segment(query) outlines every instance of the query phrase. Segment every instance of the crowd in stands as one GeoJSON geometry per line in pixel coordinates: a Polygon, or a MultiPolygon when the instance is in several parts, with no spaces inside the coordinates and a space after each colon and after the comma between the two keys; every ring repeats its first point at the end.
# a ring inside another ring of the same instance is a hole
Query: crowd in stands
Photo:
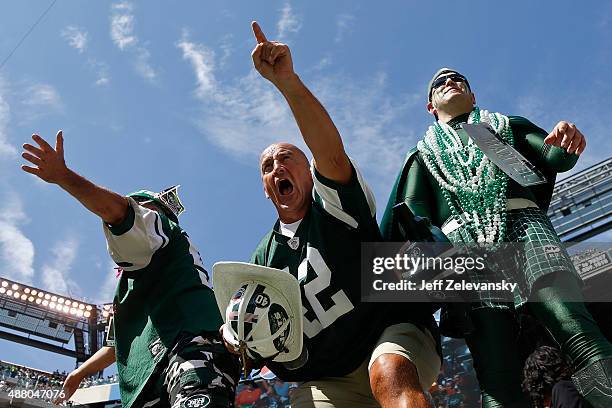
{"type": "Polygon", "coordinates": [[[295,383],[284,382],[276,378],[272,380],[245,381],[239,384],[236,391],[236,395],[235,404],[236,408],[262,408],[266,407],[275,408],[281,408],[290,407],[289,401],[289,397],[292,391],[298,385],[295,383]]]}
{"type": "MultiPolygon", "coordinates": [[[[66,372],[61,373],[57,371],[51,373],[22,366],[7,362],[0,361],[0,392],[9,393],[13,390],[61,390],[62,386],[67,374],[66,372]]],[[[40,394],[43,400],[50,402],[53,393],[48,392],[40,394]]],[[[37,398],[33,394],[32,398],[37,398]]]]}
{"type": "Polygon", "coordinates": [[[442,369],[437,381],[431,388],[430,392],[436,408],[461,408],[476,407],[480,406],[480,391],[478,382],[473,369],[471,356],[464,342],[459,340],[447,339],[449,341],[443,342],[443,350],[444,356],[442,369]]]}
{"type": "Polygon", "coordinates": [[[0,379],[3,383],[5,388],[10,386],[23,389],[57,389],[62,387],[65,378],[67,374],[66,372],[60,373],[57,371],[51,373],[22,366],[6,362],[0,361],[0,379]]]}

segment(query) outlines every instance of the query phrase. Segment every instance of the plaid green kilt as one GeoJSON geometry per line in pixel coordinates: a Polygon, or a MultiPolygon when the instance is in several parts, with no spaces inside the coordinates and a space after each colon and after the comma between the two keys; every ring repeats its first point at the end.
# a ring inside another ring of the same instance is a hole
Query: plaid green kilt
{"type": "MultiPolygon", "coordinates": [[[[473,304],[473,308],[484,307],[504,308],[519,307],[529,300],[533,287],[537,280],[546,275],[556,272],[566,272],[581,280],[564,246],[557,235],[547,215],[540,208],[523,208],[507,212],[507,225],[505,242],[493,251],[489,251],[485,262],[486,268],[481,271],[475,269],[468,271],[467,279],[473,282],[498,282],[504,279],[510,282],[518,284],[516,289],[511,293],[490,292],[485,290],[478,292],[477,297],[470,300],[473,304]],[[512,245],[518,242],[522,245],[512,245]]],[[[475,240],[469,229],[465,224],[465,220],[461,220],[461,226],[457,229],[446,234],[451,243],[473,243],[475,240]]]]}

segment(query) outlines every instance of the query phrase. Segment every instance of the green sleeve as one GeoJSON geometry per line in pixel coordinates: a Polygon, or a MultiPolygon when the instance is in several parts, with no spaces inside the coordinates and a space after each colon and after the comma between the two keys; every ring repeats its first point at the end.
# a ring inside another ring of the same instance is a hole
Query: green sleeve
{"type": "Polygon", "coordinates": [[[527,119],[513,115],[510,120],[515,140],[515,144],[518,150],[522,153],[537,167],[545,172],[554,174],[567,171],[573,168],[579,157],[575,154],[568,154],[565,149],[543,143],[548,133],[535,125],[527,119]]]}
{"type": "Polygon", "coordinates": [[[421,158],[417,156],[411,163],[402,193],[404,200],[414,215],[426,217],[433,222],[437,219],[436,215],[436,204],[434,201],[434,193],[432,190],[431,185],[428,179],[428,170],[422,162],[421,158]]]}

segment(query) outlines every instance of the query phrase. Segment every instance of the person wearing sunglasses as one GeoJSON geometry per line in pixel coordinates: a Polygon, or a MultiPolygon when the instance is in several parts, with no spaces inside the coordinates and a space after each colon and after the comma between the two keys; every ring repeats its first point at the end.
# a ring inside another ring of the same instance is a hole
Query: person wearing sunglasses
{"type": "Polygon", "coordinates": [[[184,210],[175,186],[158,193],[142,190],[123,196],[93,183],[67,167],[64,158],[64,142],[62,131],[58,131],[55,148],[37,134],[31,137],[37,145],[25,143],[22,157],[34,165],[23,165],[22,169],[49,183],[56,184],[75,198],[87,209],[101,218],[109,253],[121,270],[113,302],[113,318],[111,326],[114,336],[114,344],[104,346],[68,376],[64,384],[64,392],[58,402],[71,398],[83,379],[117,362],[122,407],[234,407],[235,389],[239,376],[239,360],[227,351],[217,331],[223,322],[210,283],[209,276],[203,266],[200,255],[187,234],[179,225],[179,216],[184,210]]]}
{"type": "Polygon", "coordinates": [[[612,346],[605,338],[584,305],[580,288],[581,282],[573,264],[546,214],[553,190],[556,174],[570,170],[586,147],[586,139],[574,124],[562,120],[548,133],[524,118],[486,111],[476,106],[476,98],[466,77],[455,69],[443,68],[435,73],[428,86],[427,109],[436,119],[417,146],[409,152],[394,186],[380,227],[385,239],[395,241],[405,240],[397,226],[398,221],[392,209],[395,204],[405,202],[415,215],[428,218],[433,226],[439,227],[452,243],[478,242],[492,247],[509,242],[520,243],[521,249],[517,248],[501,257],[501,268],[486,268],[487,276],[472,274],[469,279],[502,280],[510,270],[512,281],[519,283],[515,291],[507,294],[479,292],[477,298],[469,303],[448,304],[443,307],[441,325],[442,333],[452,337],[464,337],[473,357],[475,370],[480,383],[483,407],[528,407],[529,403],[521,390],[521,363],[517,340],[518,324],[517,311],[532,314],[548,329],[563,352],[573,360],[576,372],[573,378],[577,388],[595,407],[612,407],[612,346]],[[526,188],[510,178],[491,161],[469,137],[460,125],[467,123],[488,123],[496,133],[525,157],[546,177],[546,183],[526,188]]]}

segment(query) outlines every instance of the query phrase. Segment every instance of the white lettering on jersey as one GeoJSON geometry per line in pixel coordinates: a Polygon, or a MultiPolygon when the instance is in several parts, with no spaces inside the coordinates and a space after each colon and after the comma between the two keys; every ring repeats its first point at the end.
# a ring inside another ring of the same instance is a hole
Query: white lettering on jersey
{"type": "Polygon", "coordinates": [[[189,251],[193,259],[194,266],[198,271],[201,282],[208,287],[212,287],[209,278],[209,276],[204,267],[201,255],[196,247],[195,247],[187,233],[182,232],[186,238],[189,244],[189,251]]]}
{"type": "Polygon", "coordinates": [[[312,321],[306,318],[307,308],[302,305],[302,310],[304,315],[303,328],[307,337],[311,338],[317,335],[320,331],[329,326],[340,317],[355,308],[346,295],[343,290],[339,290],[330,297],[334,305],[327,310],[325,310],[317,298],[319,293],[330,286],[332,273],[317,248],[307,246],[307,256],[298,267],[298,279],[301,283],[306,279],[308,264],[316,274],[316,278],[303,285],[304,293],[307,300],[316,316],[312,321]]]}

